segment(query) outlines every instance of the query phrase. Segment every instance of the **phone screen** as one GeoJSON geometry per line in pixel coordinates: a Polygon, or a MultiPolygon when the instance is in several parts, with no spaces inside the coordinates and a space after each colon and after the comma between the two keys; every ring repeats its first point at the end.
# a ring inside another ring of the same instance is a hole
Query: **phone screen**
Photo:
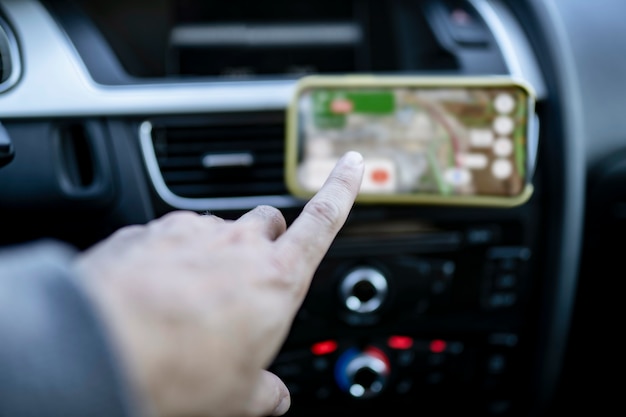
{"type": "Polygon", "coordinates": [[[446,199],[477,197],[517,198],[529,190],[529,161],[528,140],[530,119],[534,112],[532,94],[525,86],[511,82],[463,84],[457,81],[451,85],[415,80],[404,85],[399,81],[385,85],[367,85],[313,84],[298,90],[291,121],[294,125],[291,158],[295,160],[290,175],[292,188],[310,194],[320,188],[339,158],[349,150],[358,150],[364,156],[365,170],[360,196],[382,201],[415,201],[415,197],[442,197],[446,199]]]}

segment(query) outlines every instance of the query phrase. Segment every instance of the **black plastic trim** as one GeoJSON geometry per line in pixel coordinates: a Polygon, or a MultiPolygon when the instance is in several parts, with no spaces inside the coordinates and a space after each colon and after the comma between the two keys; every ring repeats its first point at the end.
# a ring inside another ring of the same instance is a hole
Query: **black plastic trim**
{"type": "Polygon", "coordinates": [[[541,308],[536,312],[539,326],[537,353],[537,370],[533,385],[536,396],[533,415],[542,415],[552,399],[562,371],[564,353],[566,349],[576,291],[583,232],[586,176],[580,90],[570,47],[557,12],[550,2],[535,0],[520,2],[509,0],[507,4],[525,25],[526,34],[534,47],[543,70],[549,97],[545,102],[546,116],[543,121],[545,135],[550,138],[549,146],[544,146],[542,159],[550,161],[550,171],[546,178],[546,195],[549,200],[546,223],[548,227],[545,236],[546,242],[545,264],[541,308]]]}

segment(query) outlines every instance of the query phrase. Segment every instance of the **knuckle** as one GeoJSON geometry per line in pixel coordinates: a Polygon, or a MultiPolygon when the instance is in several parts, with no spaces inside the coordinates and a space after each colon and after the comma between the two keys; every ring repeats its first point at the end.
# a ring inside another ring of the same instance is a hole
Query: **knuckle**
{"type": "Polygon", "coordinates": [[[154,222],[169,226],[182,224],[197,220],[200,217],[197,213],[189,211],[176,211],[165,214],[154,222]]]}
{"type": "Polygon", "coordinates": [[[152,221],[148,224],[149,230],[155,233],[172,238],[190,237],[193,233],[206,227],[206,225],[212,223],[203,218],[203,216],[191,211],[175,211],[164,215],[157,219],[152,221]]]}
{"type": "Polygon", "coordinates": [[[256,208],[257,211],[269,217],[276,216],[280,215],[280,211],[276,208],[272,206],[268,205],[258,205],[256,208]]]}
{"type": "Polygon", "coordinates": [[[134,238],[142,234],[145,230],[145,226],[141,225],[131,225],[118,229],[115,233],[116,237],[123,240],[129,240],[134,238]]]}
{"type": "Polygon", "coordinates": [[[314,198],[307,203],[305,210],[324,225],[332,227],[333,229],[339,224],[340,209],[336,202],[329,198],[314,198]]]}
{"type": "Polygon", "coordinates": [[[290,261],[291,257],[284,254],[274,254],[269,257],[268,280],[274,288],[281,291],[285,291],[289,293],[298,293],[299,291],[298,281],[295,277],[296,269],[294,262],[290,261]]]}
{"type": "Polygon", "coordinates": [[[334,178],[335,181],[339,188],[348,195],[355,185],[353,177],[347,173],[342,171],[339,171],[334,178]]]}
{"type": "Polygon", "coordinates": [[[259,245],[262,241],[260,236],[254,228],[251,228],[244,224],[235,223],[225,231],[225,236],[228,242],[232,244],[252,244],[259,245]]]}
{"type": "Polygon", "coordinates": [[[286,222],[284,217],[281,211],[275,207],[267,205],[260,205],[255,208],[263,217],[267,219],[274,224],[279,226],[283,228],[286,227],[286,222]]]}
{"type": "Polygon", "coordinates": [[[274,256],[272,259],[273,275],[273,280],[277,283],[282,287],[291,285],[291,281],[290,277],[292,272],[290,263],[286,259],[286,258],[274,256]]]}

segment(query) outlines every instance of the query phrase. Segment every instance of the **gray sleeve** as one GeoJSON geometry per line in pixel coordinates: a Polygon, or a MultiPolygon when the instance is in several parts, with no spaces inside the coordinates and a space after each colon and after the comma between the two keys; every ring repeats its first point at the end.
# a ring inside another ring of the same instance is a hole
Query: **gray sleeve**
{"type": "Polygon", "coordinates": [[[122,372],[107,341],[104,329],[86,297],[74,282],[69,265],[74,253],[73,249],[57,242],[41,241],[11,249],[0,251],[0,417],[135,417],[136,413],[132,410],[129,391],[122,372]]]}

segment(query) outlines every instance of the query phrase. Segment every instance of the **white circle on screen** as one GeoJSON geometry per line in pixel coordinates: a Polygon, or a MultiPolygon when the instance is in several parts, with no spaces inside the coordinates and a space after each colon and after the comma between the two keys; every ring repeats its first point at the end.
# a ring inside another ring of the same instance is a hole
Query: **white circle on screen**
{"type": "Polygon", "coordinates": [[[512,112],[515,107],[515,101],[512,95],[508,93],[500,93],[495,97],[494,102],[494,106],[497,112],[501,114],[508,114],[512,112]]]}
{"type": "Polygon", "coordinates": [[[507,159],[497,159],[492,163],[491,170],[494,177],[500,179],[504,179],[508,178],[512,175],[513,171],[513,167],[512,162],[507,159]]]}
{"type": "Polygon", "coordinates": [[[493,128],[496,133],[504,136],[509,135],[513,132],[514,126],[514,122],[512,118],[507,116],[499,116],[495,118],[493,124],[493,128]]]}
{"type": "Polygon", "coordinates": [[[493,146],[493,150],[494,154],[500,157],[506,157],[510,156],[513,152],[513,143],[510,138],[502,137],[504,138],[499,138],[495,140],[493,146]]]}

